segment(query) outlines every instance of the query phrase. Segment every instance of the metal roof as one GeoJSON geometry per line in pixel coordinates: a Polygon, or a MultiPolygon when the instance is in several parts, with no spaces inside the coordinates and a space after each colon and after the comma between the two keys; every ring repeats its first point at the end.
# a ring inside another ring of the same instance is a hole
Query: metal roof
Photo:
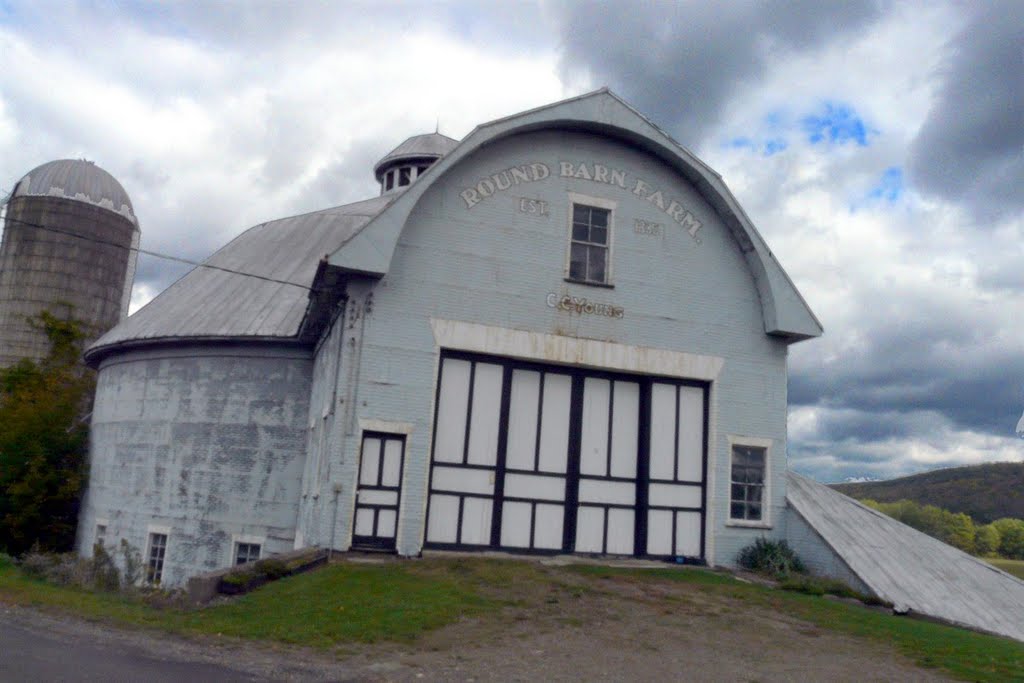
{"type": "Polygon", "coordinates": [[[193,269],[138,311],[98,339],[87,351],[87,358],[94,360],[116,345],[162,340],[245,338],[293,339],[297,336],[309,302],[309,290],[321,259],[346,241],[396,197],[392,194],[343,206],[263,223],[245,231],[206,260],[203,264],[273,279],[267,280],[201,266],[193,269]]]}
{"type": "Polygon", "coordinates": [[[425,158],[439,159],[458,145],[458,141],[436,132],[428,134],[414,136],[407,139],[386,155],[374,166],[374,172],[378,182],[386,167],[404,159],[425,158]]]}
{"type": "Polygon", "coordinates": [[[16,185],[12,193],[12,197],[25,196],[56,196],[86,203],[101,207],[122,215],[137,224],[130,199],[121,184],[110,174],[89,160],[61,159],[42,164],[25,175],[16,185]]]}
{"type": "Polygon", "coordinates": [[[787,497],[790,507],[812,526],[829,546],[868,587],[900,611],[907,610],[971,628],[1003,635],[1024,641],[1024,582],[980,560],[874,510],[822,484],[789,471],[787,497]]]}

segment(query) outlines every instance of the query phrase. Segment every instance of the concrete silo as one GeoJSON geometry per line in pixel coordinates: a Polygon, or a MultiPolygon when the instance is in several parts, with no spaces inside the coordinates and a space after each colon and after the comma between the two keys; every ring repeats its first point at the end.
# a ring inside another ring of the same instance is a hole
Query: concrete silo
{"type": "Polygon", "coordinates": [[[94,339],[127,316],[140,232],[128,195],[116,179],[90,161],[65,159],[49,162],[30,171],[14,186],[7,205],[0,256],[0,367],[7,367],[22,358],[41,359],[49,350],[45,334],[31,325],[29,319],[46,309],[59,316],[70,315],[86,323],[89,340],[94,339]]]}

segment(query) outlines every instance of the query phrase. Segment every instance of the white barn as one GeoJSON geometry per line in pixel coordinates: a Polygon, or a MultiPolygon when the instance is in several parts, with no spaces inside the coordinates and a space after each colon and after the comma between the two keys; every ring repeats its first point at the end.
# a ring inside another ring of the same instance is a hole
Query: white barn
{"type": "Polygon", "coordinates": [[[787,371],[788,345],[821,335],[821,326],[719,176],[626,103],[604,90],[481,125],[459,143],[436,133],[409,139],[376,165],[380,197],[261,224],[245,232],[91,346],[86,359],[100,370],[92,423],[91,474],[79,530],[79,550],[124,539],[144,550],[153,580],[177,586],[196,573],[303,546],[386,549],[410,557],[432,547],[642,557],[731,566],[738,550],[758,537],[785,538],[787,371]]]}

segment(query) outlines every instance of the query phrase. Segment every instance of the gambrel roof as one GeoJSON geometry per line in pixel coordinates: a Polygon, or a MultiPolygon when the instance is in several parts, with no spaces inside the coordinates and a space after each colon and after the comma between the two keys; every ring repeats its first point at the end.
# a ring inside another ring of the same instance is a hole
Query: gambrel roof
{"type": "Polygon", "coordinates": [[[824,329],[719,175],[663,131],[606,88],[595,92],[483,124],[474,129],[461,143],[430,168],[384,211],[331,255],[328,263],[347,272],[381,276],[387,273],[401,232],[412,210],[433,182],[481,147],[511,135],[542,129],[567,129],[589,131],[622,140],[655,156],[685,177],[714,209],[732,233],[745,257],[759,294],[766,333],[795,341],[820,336],[824,329]]]}

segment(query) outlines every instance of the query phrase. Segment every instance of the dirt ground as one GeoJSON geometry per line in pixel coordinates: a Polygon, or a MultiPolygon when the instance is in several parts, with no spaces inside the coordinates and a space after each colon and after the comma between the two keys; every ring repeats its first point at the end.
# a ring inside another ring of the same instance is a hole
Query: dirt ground
{"type": "Polygon", "coordinates": [[[378,681],[842,681],[934,681],[950,680],[931,670],[919,668],[886,645],[826,631],[789,616],[679,582],[637,582],[582,577],[577,582],[539,588],[545,594],[528,596],[531,587],[523,587],[524,599],[494,615],[462,620],[409,644],[349,645],[331,654],[299,648],[217,639],[191,639],[143,631],[130,631],[29,609],[4,607],[0,618],[22,628],[68,641],[93,643],[107,651],[127,652],[168,662],[193,662],[228,667],[250,680],[378,681]]]}

